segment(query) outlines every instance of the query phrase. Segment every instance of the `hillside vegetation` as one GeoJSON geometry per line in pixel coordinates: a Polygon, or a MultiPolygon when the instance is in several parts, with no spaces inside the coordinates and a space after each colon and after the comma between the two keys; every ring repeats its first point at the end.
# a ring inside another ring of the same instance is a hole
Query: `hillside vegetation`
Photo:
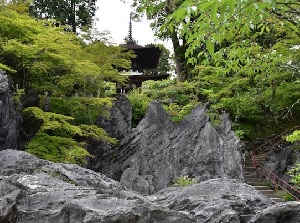
{"type": "MultiPolygon", "coordinates": [[[[269,136],[300,125],[300,59],[299,2],[290,0],[266,1],[261,2],[228,0],[220,1],[194,1],[188,0],[154,1],[134,0],[135,18],[144,14],[152,20],[156,35],[162,39],[170,39],[174,47],[174,59],[176,67],[176,77],[172,80],[144,82],[142,89],[133,90],[128,96],[134,108],[133,121],[135,125],[141,120],[150,101],[157,100],[161,102],[174,121],[178,122],[198,104],[209,102],[210,108],[208,114],[215,125],[219,124],[219,113],[229,112],[233,122],[233,127],[237,135],[246,140],[269,136]]],[[[31,107],[24,110],[24,115],[32,119],[37,130],[25,147],[28,151],[46,159],[62,162],[84,163],[85,157],[90,156],[85,149],[85,141],[88,136],[111,143],[117,143],[101,129],[93,125],[97,115],[106,115],[106,108],[110,107],[114,99],[114,82],[124,83],[126,79],[118,74],[118,69],[129,69],[131,65],[130,58],[135,56],[130,52],[125,52],[119,47],[102,42],[105,37],[92,34],[90,19],[87,27],[80,26],[82,36],[75,33],[75,22],[71,32],[67,25],[57,25],[60,18],[55,18],[55,12],[50,18],[33,17],[33,7],[38,6],[38,0],[33,4],[22,1],[1,1],[0,3],[0,68],[9,75],[20,93],[35,90],[40,94],[39,108],[31,107]],[[50,95],[51,112],[42,110],[50,95]]],[[[291,142],[299,141],[299,130],[287,138],[291,142]]]]}

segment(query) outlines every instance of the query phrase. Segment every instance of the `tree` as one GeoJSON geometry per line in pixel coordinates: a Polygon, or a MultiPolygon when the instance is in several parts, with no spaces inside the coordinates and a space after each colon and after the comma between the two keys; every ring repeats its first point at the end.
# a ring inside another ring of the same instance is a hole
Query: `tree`
{"type": "Polygon", "coordinates": [[[190,68],[185,57],[185,53],[187,49],[187,45],[186,40],[183,36],[180,35],[180,27],[177,25],[180,23],[174,23],[167,29],[163,29],[163,25],[165,24],[165,19],[169,16],[173,14],[176,10],[179,7],[183,4],[184,0],[157,0],[153,1],[143,0],[134,0],[133,5],[137,13],[134,17],[139,17],[141,13],[145,13],[148,19],[153,21],[151,25],[152,28],[155,29],[156,35],[163,39],[171,39],[173,45],[174,51],[174,58],[176,70],[177,77],[178,81],[183,81],[189,77],[190,73],[190,68]]]}
{"type": "Polygon", "coordinates": [[[161,51],[161,52],[157,68],[145,71],[144,73],[155,75],[162,75],[171,74],[174,69],[172,66],[171,62],[170,51],[161,44],[148,44],[144,47],[159,47],[161,51]]]}
{"type": "Polygon", "coordinates": [[[238,37],[253,31],[254,26],[262,32],[266,29],[269,30],[274,23],[267,25],[267,19],[275,15],[286,22],[294,24],[294,28],[299,29],[299,12],[298,8],[300,4],[293,0],[285,1],[280,0],[276,1],[267,1],[257,2],[249,0],[244,1],[228,0],[197,1],[187,0],[170,0],[166,1],[160,0],[153,1],[147,0],[135,0],[133,5],[137,12],[144,12],[149,19],[153,19],[153,28],[156,28],[156,34],[163,38],[171,38],[174,48],[177,74],[179,80],[184,80],[190,77],[190,70],[193,66],[188,64],[209,63],[213,54],[225,46],[230,38],[236,36],[235,44],[238,40],[238,37]]]}
{"type": "Polygon", "coordinates": [[[76,28],[80,28],[82,29],[85,27],[91,27],[95,13],[96,8],[95,4],[96,0],[54,0],[50,1],[46,0],[34,0],[30,5],[30,13],[36,17],[40,19],[55,19],[63,25],[69,25],[74,33],[76,33],[76,28]]]}
{"type": "Polygon", "coordinates": [[[224,111],[230,112],[235,123],[235,129],[240,130],[247,136],[254,136],[260,130],[264,129],[274,133],[275,129],[279,130],[286,125],[292,125],[299,121],[299,104],[289,109],[300,98],[299,73],[300,44],[299,37],[299,1],[253,1],[247,0],[243,1],[229,0],[195,1],[191,0],[179,1],[160,1],[140,0],[135,2],[137,9],[145,11],[149,18],[155,19],[158,36],[171,38],[170,33],[176,33],[176,37],[182,41],[182,49],[189,75],[181,77],[198,85],[199,100],[211,102],[211,113],[218,113],[224,111]],[[163,10],[173,7],[169,14],[163,10]],[[286,118],[284,122],[280,120],[286,118]]]}
{"type": "Polygon", "coordinates": [[[0,8],[3,7],[9,8],[9,9],[17,12],[21,14],[27,13],[29,9],[28,5],[28,1],[24,0],[0,0],[0,8]]]}
{"type": "Polygon", "coordinates": [[[130,54],[122,52],[121,48],[114,46],[107,46],[106,44],[96,41],[86,44],[79,37],[73,33],[64,32],[62,27],[45,26],[45,21],[37,21],[25,14],[20,14],[7,8],[0,11],[0,66],[6,70],[13,78],[16,84],[23,88],[31,87],[36,89],[49,91],[54,95],[73,95],[78,94],[79,96],[94,95],[99,95],[99,86],[103,86],[105,81],[119,80],[117,67],[126,67],[130,66],[130,54]]]}

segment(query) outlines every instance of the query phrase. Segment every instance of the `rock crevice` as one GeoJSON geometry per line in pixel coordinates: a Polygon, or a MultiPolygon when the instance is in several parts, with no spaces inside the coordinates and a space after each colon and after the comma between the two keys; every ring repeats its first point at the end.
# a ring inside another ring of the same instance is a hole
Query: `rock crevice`
{"type": "Polygon", "coordinates": [[[9,81],[8,77],[4,72],[0,70],[0,152],[1,150],[10,149],[17,149],[18,143],[18,115],[15,109],[15,105],[14,103],[12,86],[10,82],[9,81]]]}

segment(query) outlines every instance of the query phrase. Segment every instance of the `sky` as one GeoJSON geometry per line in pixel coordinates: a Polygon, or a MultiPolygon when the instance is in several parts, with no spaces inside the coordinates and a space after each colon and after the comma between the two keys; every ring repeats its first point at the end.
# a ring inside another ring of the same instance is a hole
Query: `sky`
{"type": "MultiPolygon", "coordinates": [[[[124,38],[128,36],[129,28],[129,20],[130,14],[132,10],[129,3],[125,4],[118,0],[97,0],[96,4],[97,4],[98,9],[96,12],[96,17],[98,20],[96,23],[96,29],[101,32],[105,30],[109,30],[113,39],[113,43],[120,44],[124,43],[124,38]]],[[[142,22],[132,22],[132,34],[133,38],[137,41],[139,45],[144,45],[152,43],[156,43],[160,42],[155,39],[149,23],[145,18],[142,22]]],[[[130,3],[131,1],[126,0],[130,3]]]]}

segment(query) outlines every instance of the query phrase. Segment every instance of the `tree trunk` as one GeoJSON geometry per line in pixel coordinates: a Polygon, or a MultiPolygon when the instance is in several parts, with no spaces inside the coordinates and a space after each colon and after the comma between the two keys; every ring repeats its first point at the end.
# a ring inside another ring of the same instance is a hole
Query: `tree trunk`
{"type": "Polygon", "coordinates": [[[71,21],[72,30],[75,34],[76,32],[76,7],[75,0],[71,0],[71,12],[72,10],[71,14],[70,23],[71,21]]]}
{"type": "Polygon", "coordinates": [[[185,66],[186,62],[184,52],[185,54],[184,46],[181,46],[179,42],[179,40],[176,34],[177,33],[173,33],[171,37],[172,42],[175,56],[175,62],[177,78],[177,81],[182,82],[183,82],[187,79],[188,75],[188,71],[185,66]]]}

